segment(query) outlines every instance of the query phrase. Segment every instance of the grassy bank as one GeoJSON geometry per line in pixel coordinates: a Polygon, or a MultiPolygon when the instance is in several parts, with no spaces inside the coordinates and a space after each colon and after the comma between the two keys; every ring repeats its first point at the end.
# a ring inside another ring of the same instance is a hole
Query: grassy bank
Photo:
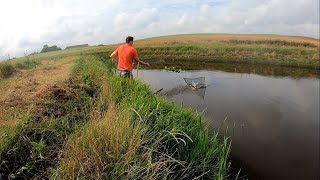
{"type": "Polygon", "coordinates": [[[27,114],[29,110],[33,108],[36,103],[42,99],[43,99],[42,95],[49,89],[62,82],[69,77],[72,67],[73,67],[75,58],[67,58],[59,59],[59,61],[44,60],[39,64],[29,69],[23,69],[19,70],[15,76],[8,78],[0,80],[0,94],[1,92],[0,101],[0,151],[1,151],[3,142],[4,142],[11,138],[14,133],[19,121],[27,114]]]}
{"type": "Polygon", "coordinates": [[[148,61],[155,62],[178,61],[200,61],[231,63],[250,64],[273,65],[279,66],[302,67],[316,69],[320,69],[318,49],[316,48],[288,47],[262,47],[249,45],[249,46],[230,44],[217,44],[208,46],[200,45],[175,45],[165,46],[143,47],[136,48],[143,59],[148,61]]]}
{"type": "Polygon", "coordinates": [[[65,50],[55,51],[51,52],[26,55],[22,57],[12,59],[0,62],[0,80],[8,78],[13,76],[17,74],[22,71],[27,70],[33,69],[43,61],[60,61],[61,59],[78,57],[85,54],[89,54],[96,51],[94,50],[98,48],[96,47],[86,47],[84,48],[77,48],[65,50]]]}
{"type": "MultiPolygon", "coordinates": [[[[194,177],[216,179],[222,179],[226,177],[228,168],[227,159],[230,148],[226,140],[219,142],[216,136],[209,138],[208,131],[205,125],[199,116],[195,116],[190,110],[184,110],[158,97],[155,97],[148,87],[137,81],[132,81],[113,76],[107,78],[107,83],[103,89],[104,95],[101,99],[107,99],[108,107],[106,114],[100,114],[92,119],[83,130],[76,133],[69,139],[59,164],[52,176],[60,178],[82,178],[127,179],[190,178],[194,177]]],[[[105,58],[102,62],[109,62],[105,58]]]]}
{"type": "MultiPolygon", "coordinates": [[[[14,178],[22,179],[39,178],[48,176],[48,168],[52,167],[56,163],[59,152],[69,134],[88,120],[89,113],[95,102],[94,96],[99,88],[94,84],[87,84],[82,78],[80,66],[76,66],[70,79],[58,85],[49,88],[41,94],[42,98],[33,104],[32,108],[25,114],[23,119],[19,119],[19,124],[14,130],[13,135],[1,144],[0,161],[0,173],[3,178],[16,179],[14,178]]],[[[96,80],[92,77],[92,81],[96,80]]]]}
{"type": "Polygon", "coordinates": [[[201,62],[205,61],[214,62],[220,62],[242,64],[255,64],[292,67],[299,67],[315,69],[320,69],[319,56],[319,40],[305,37],[286,36],[266,35],[215,34],[191,34],[189,35],[165,36],[136,41],[135,44],[141,57],[146,60],[155,62],[178,61],[196,61],[201,62]]]}
{"type": "Polygon", "coordinates": [[[226,139],[219,141],[216,135],[209,137],[208,130],[201,117],[195,114],[190,110],[182,109],[167,101],[154,95],[147,86],[137,81],[124,79],[114,76],[111,70],[114,66],[109,60],[95,56],[83,56],[78,62],[70,79],[59,85],[48,90],[44,95],[43,100],[38,102],[26,116],[16,130],[15,135],[5,146],[0,154],[1,159],[0,172],[3,177],[20,178],[35,178],[48,177],[62,179],[72,179],[76,178],[87,179],[93,178],[118,179],[155,179],[166,178],[171,179],[175,178],[184,179],[194,178],[205,179],[224,179],[228,174],[229,165],[227,161],[230,150],[230,145],[226,139]]]}

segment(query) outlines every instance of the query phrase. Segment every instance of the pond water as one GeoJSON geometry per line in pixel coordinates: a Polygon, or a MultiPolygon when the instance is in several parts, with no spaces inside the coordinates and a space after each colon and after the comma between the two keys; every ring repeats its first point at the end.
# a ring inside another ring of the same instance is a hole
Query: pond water
{"type": "Polygon", "coordinates": [[[159,95],[163,96],[177,104],[186,107],[190,107],[196,111],[202,113],[208,122],[211,132],[218,130],[225,135],[231,136],[232,142],[232,150],[231,155],[236,164],[242,167],[247,178],[252,179],[319,179],[319,78],[315,77],[299,78],[259,75],[251,73],[226,72],[222,70],[187,70],[180,73],[170,72],[163,70],[139,70],[139,79],[149,85],[154,92],[163,88],[159,95]],[[187,87],[183,78],[195,78],[198,77],[205,77],[207,87],[196,91],[187,87]]]}

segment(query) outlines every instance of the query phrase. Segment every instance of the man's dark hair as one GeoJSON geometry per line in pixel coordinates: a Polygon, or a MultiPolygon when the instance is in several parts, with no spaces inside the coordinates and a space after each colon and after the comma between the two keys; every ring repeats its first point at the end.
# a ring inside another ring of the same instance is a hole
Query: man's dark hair
{"type": "Polygon", "coordinates": [[[126,39],[126,43],[130,43],[129,42],[134,40],[134,38],[130,36],[129,35],[126,39]]]}

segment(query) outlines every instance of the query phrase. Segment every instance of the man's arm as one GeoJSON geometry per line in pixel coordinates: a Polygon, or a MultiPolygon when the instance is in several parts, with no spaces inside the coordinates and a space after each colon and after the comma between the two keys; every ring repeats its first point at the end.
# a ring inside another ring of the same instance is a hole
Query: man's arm
{"type": "Polygon", "coordinates": [[[117,58],[116,57],[118,53],[117,54],[117,50],[115,50],[110,56],[110,57],[113,61],[117,62],[117,58]]]}
{"type": "Polygon", "coordinates": [[[141,61],[138,56],[135,56],[134,58],[136,62],[142,64],[143,65],[150,66],[150,64],[145,62],[141,61]]]}

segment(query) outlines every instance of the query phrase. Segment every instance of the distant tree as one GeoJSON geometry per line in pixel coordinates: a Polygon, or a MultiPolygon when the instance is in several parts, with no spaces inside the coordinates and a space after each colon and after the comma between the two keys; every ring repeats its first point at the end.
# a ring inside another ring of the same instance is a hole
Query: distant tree
{"type": "Polygon", "coordinates": [[[31,53],[30,55],[38,54],[38,52],[34,51],[36,52],[31,53]]]}
{"type": "Polygon", "coordinates": [[[49,47],[48,45],[44,45],[41,51],[41,53],[53,51],[57,51],[62,49],[56,46],[56,45],[49,47]]]}

